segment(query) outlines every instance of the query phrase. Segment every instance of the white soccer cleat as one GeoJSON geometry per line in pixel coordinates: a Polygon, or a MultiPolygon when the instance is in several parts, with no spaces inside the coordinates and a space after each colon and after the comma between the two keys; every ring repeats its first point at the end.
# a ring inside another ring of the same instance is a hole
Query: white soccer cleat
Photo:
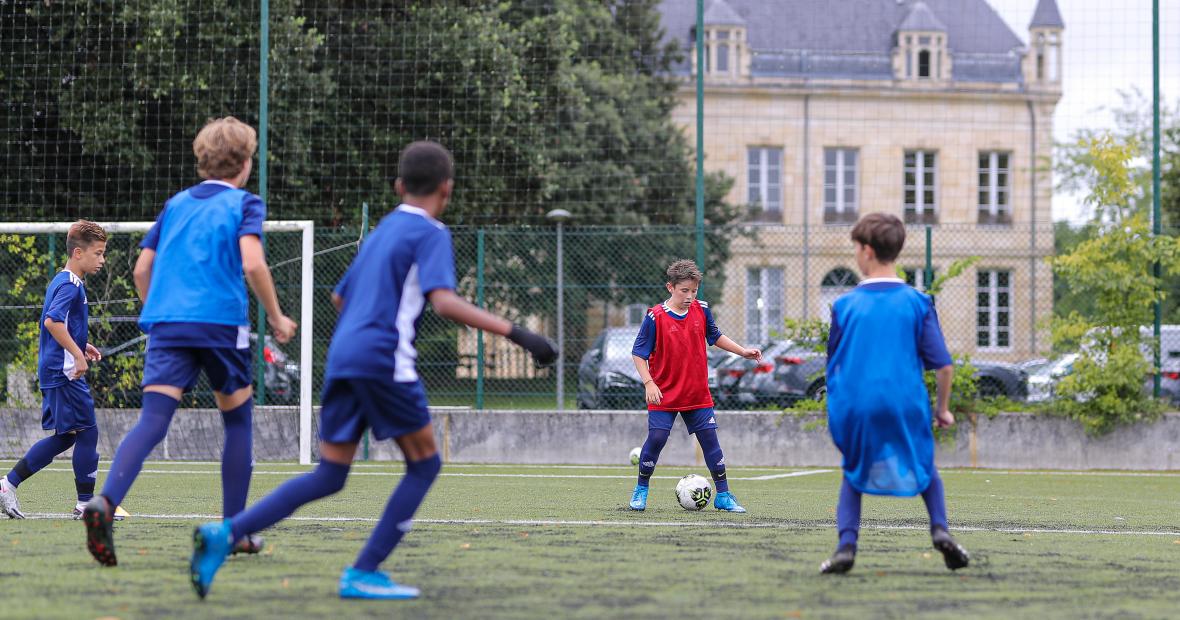
{"type": "Polygon", "coordinates": [[[0,510],[11,519],[24,519],[25,515],[20,509],[20,504],[15,492],[15,488],[9,482],[6,477],[0,477],[0,510]]]}
{"type": "Polygon", "coordinates": [[[82,519],[83,513],[86,507],[86,502],[77,502],[72,512],[72,516],[73,520],[78,520],[82,519]]]}
{"type": "Polygon", "coordinates": [[[113,514],[113,521],[121,521],[130,516],[130,514],[120,505],[115,507],[113,514]]]}

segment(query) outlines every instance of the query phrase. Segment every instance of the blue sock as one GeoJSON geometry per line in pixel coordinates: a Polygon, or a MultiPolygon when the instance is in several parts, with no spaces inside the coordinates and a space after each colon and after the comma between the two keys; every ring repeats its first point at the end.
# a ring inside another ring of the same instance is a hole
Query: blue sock
{"type": "Polygon", "coordinates": [[[33,445],[26,454],[6,476],[10,484],[14,487],[18,487],[20,483],[51,463],[56,456],[71,447],[75,441],[75,435],[70,433],[52,435],[44,438],[33,445]]]}
{"type": "Polygon", "coordinates": [[[838,546],[851,545],[855,551],[857,545],[861,514],[862,494],[850,485],[847,479],[843,479],[837,509],[837,523],[839,538],[838,546]]]}
{"type": "Polygon", "coordinates": [[[99,455],[97,448],[99,433],[97,427],[91,427],[77,432],[72,459],[77,497],[78,502],[87,502],[92,499],[97,478],[99,455]]]}
{"type": "Polygon", "coordinates": [[[729,492],[723,453],[719,443],[715,429],[697,430],[696,437],[702,449],[706,465],[710,472],[718,493],[729,492]]]}
{"type": "Polygon", "coordinates": [[[232,519],[231,525],[235,541],[271,526],[287,517],[302,505],[338,492],[343,489],[350,469],[350,465],[321,461],[312,471],[288,480],[258,502],[240,513],[232,519]]]}
{"type": "Polygon", "coordinates": [[[926,490],[922,493],[922,497],[926,505],[930,520],[930,526],[932,530],[939,527],[943,529],[948,529],[948,525],[945,502],[944,489],[941,479],[936,470],[933,471],[930,483],[926,490]]]}
{"type": "Polygon", "coordinates": [[[249,397],[244,403],[232,410],[221,412],[225,434],[222,461],[223,515],[228,518],[237,515],[245,508],[253,466],[252,443],[252,414],[253,400],[249,397]]]}
{"type": "Polygon", "coordinates": [[[101,493],[114,506],[121,504],[151,451],[163,440],[179,401],[169,396],[156,392],[144,392],[143,397],[143,408],[137,424],[128,433],[117,448],[114,459],[101,493]]]}
{"type": "Polygon", "coordinates": [[[641,450],[638,480],[638,486],[649,487],[650,479],[654,472],[659,456],[669,437],[669,430],[649,428],[649,433],[641,450]]]}
{"type": "Polygon", "coordinates": [[[442,462],[439,454],[431,457],[406,464],[406,473],[390,498],[380,520],[359,554],[354,566],[357,570],[374,571],[387,558],[402,538],[411,528],[412,517],[421,504],[441,469],[442,462]]]}

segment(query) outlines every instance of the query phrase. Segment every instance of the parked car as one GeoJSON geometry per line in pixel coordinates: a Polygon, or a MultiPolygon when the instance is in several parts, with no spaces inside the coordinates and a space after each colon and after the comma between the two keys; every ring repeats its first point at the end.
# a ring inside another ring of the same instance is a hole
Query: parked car
{"type": "MultiPolygon", "coordinates": [[[[635,326],[609,328],[600,333],[579,361],[578,372],[577,404],[580,409],[636,409],[646,407],[645,392],[634,364],[631,353],[639,328],[635,326]]],[[[709,369],[709,388],[716,398],[716,377],[712,369],[715,365],[724,363],[732,354],[710,346],[707,350],[709,369]]]]}
{"type": "MultiPolygon", "coordinates": [[[[1056,394],[1056,387],[1062,379],[1072,373],[1076,362],[1081,355],[1078,353],[1070,353],[1056,359],[1028,377],[1028,402],[1044,402],[1052,400],[1056,394]]],[[[1161,363],[1161,385],[1160,398],[1174,404],[1180,404],[1180,350],[1165,351],[1161,363]]],[[[1154,391],[1154,377],[1149,375],[1144,381],[1144,391],[1149,394],[1154,391]]]]}
{"type": "MultiPolygon", "coordinates": [[[[718,366],[718,407],[743,408],[766,406],[788,407],[803,399],[820,400],[826,393],[826,354],[815,351],[813,346],[796,344],[789,341],[774,341],[764,348],[763,362],[759,363],[739,358],[718,366]]],[[[971,360],[975,368],[979,394],[984,397],[1004,396],[1015,401],[1023,401],[1027,395],[1027,372],[1012,364],[977,360],[971,360]]]]}

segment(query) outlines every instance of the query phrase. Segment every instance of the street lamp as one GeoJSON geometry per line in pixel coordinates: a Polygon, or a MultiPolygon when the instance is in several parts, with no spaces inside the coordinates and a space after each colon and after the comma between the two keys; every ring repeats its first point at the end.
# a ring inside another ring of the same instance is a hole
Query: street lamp
{"type": "Polygon", "coordinates": [[[547,219],[556,223],[556,317],[557,324],[556,328],[558,355],[556,363],[557,375],[556,391],[557,411],[564,412],[564,312],[563,291],[564,287],[563,250],[563,223],[571,217],[571,213],[564,209],[553,209],[546,214],[547,219]]]}

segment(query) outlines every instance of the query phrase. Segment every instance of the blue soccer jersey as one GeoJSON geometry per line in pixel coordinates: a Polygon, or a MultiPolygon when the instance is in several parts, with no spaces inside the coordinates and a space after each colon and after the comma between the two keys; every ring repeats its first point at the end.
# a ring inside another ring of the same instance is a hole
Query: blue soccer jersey
{"type": "Polygon", "coordinates": [[[247,235],[261,236],[267,209],[259,197],[222,181],[210,180],[186,189],[168,200],[163,211],[142,242],[141,247],[156,251],[148,295],[139,321],[141,328],[150,333],[150,346],[188,346],[242,348],[248,347],[248,300],[238,239],[247,235]]]}
{"type": "MultiPolygon", "coordinates": [[[[85,354],[88,335],[88,304],[83,280],[68,270],[63,270],[52,279],[47,288],[40,323],[38,378],[41,389],[53,388],[68,383],[76,364],[73,356],[56,341],[44,325],[46,318],[66,324],[70,337],[85,354]]],[[[85,382],[84,377],[77,380],[85,382]]]]}
{"type": "Polygon", "coordinates": [[[830,436],[843,455],[845,478],[857,491],[874,494],[909,496],[924,492],[935,472],[930,395],[924,383],[923,370],[949,366],[952,362],[940,329],[932,298],[894,278],[868,279],[833,304],[826,376],[828,390],[827,403],[830,436]]]}
{"type": "Polygon", "coordinates": [[[417,353],[414,346],[418,327],[428,294],[435,289],[454,289],[456,285],[451,236],[446,226],[418,207],[403,204],[383,219],[371,235],[366,238],[359,253],[334,291],[345,301],[329,348],[325,373],[326,378],[390,378],[397,382],[416,382],[419,378],[416,368],[417,353]]]}

